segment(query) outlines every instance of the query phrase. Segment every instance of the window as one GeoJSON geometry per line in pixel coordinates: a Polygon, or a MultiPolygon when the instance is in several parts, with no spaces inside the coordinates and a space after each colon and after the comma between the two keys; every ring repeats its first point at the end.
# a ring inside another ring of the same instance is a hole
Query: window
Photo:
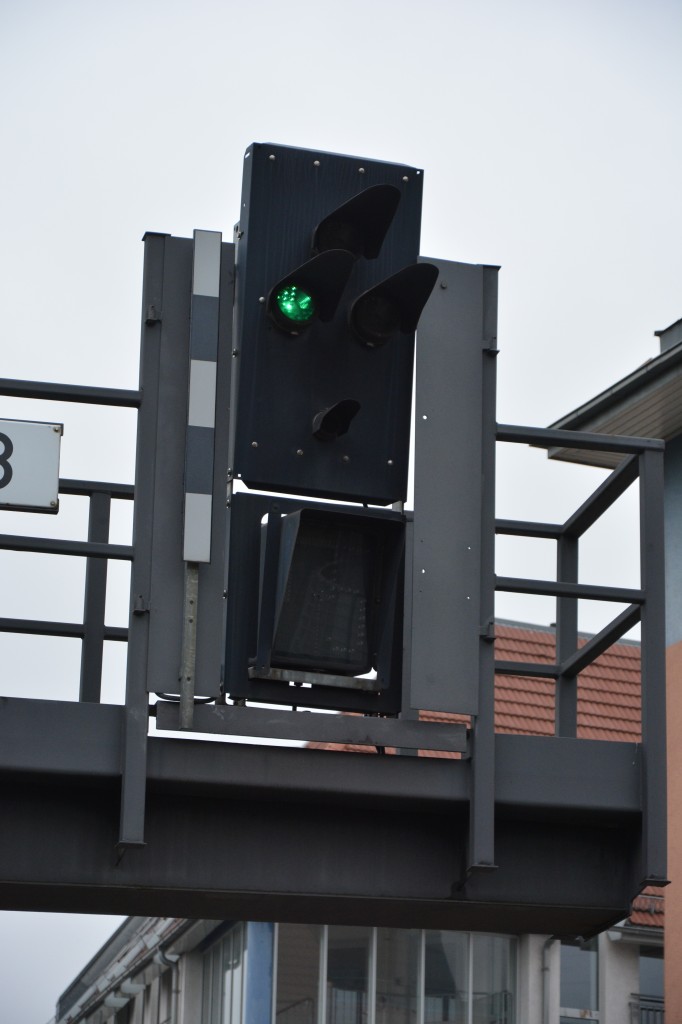
{"type": "Polygon", "coordinates": [[[663,948],[643,946],[640,948],[639,967],[639,992],[642,996],[658,998],[663,998],[664,994],[663,957],[663,948]]]}
{"type": "Polygon", "coordinates": [[[515,940],[509,937],[466,933],[331,925],[327,927],[283,924],[278,927],[274,1024],[514,1024],[515,992],[515,940]]]}
{"type": "Polygon", "coordinates": [[[368,927],[338,926],[328,926],[327,951],[326,1024],[361,1024],[366,1021],[369,995],[370,957],[372,930],[368,927]]]}
{"type": "Polygon", "coordinates": [[[663,1024],[664,1018],[664,996],[663,947],[641,946],[639,958],[639,992],[634,994],[633,1005],[638,1011],[638,1020],[644,1024],[663,1024]]]}
{"type": "Polygon", "coordinates": [[[242,1014],[245,945],[244,940],[245,934],[243,925],[238,924],[204,953],[203,978],[202,1024],[241,1024],[242,1014]]]}
{"type": "Polygon", "coordinates": [[[599,966],[597,938],[585,943],[563,941],[561,947],[560,998],[562,1024],[569,1022],[577,1018],[581,1020],[599,1020],[598,981],[599,966]]]}
{"type": "Polygon", "coordinates": [[[439,1024],[444,1021],[450,1024],[466,1024],[467,1019],[468,969],[468,951],[470,938],[467,933],[436,931],[427,931],[425,935],[425,962],[424,966],[425,984],[425,1001],[424,1024],[439,1024]]]}
{"type": "Polygon", "coordinates": [[[275,1018],[278,1024],[316,1024],[318,1016],[320,981],[320,956],[322,928],[316,925],[278,925],[277,945],[276,999],[275,1018]]]}
{"type": "Polygon", "coordinates": [[[172,1015],[172,986],[173,976],[171,970],[167,970],[159,977],[159,995],[158,1014],[159,1024],[170,1024],[172,1015]]]}
{"type": "Polygon", "coordinates": [[[513,1021],[514,1011],[514,981],[512,972],[515,966],[512,962],[511,947],[508,939],[502,936],[474,934],[471,940],[471,966],[472,984],[471,988],[472,1024],[509,1024],[513,1021]]]}
{"type": "Polygon", "coordinates": [[[376,931],[376,967],[375,1024],[416,1024],[419,993],[419,981],[421,952],[420,947],[421,933],[416,930],[404,930],[381,928],[376,931]]]}

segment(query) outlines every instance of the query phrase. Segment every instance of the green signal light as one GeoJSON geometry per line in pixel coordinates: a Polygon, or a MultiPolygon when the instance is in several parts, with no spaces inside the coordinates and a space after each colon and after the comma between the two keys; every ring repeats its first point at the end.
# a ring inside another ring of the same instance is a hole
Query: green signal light
{"type": "Polygon", "coordinates": [[[311,294],[295,284],[290,284],[280,289],[275,296],[275,303],[279,312],[288,320],[298,324],[306,324],[312,320],[316,313],[315,303],[311,294]]]}

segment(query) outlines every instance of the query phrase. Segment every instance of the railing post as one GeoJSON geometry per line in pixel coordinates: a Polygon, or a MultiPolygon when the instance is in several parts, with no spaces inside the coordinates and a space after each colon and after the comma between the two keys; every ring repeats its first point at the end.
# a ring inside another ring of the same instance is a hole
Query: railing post
{"type": "MultiPolygon", "coordinates": [[[[104,558],[91,558],[86,559],[86,570],[83,620],[84,632],[82,647],[79,701],[100,702],[101,688],[108,560],[104,558]]],[[[109,539],[111,504],[111,494],[95,490],[89,497],[89,512],[88,541],[107,543],[109,539]]]]}
{"type": "Polygon", "coordinates": [[[643,879],[646,884],[665,884],[667,872],[667,845],[666,824],[667,806],[666,783],[666,710],[664,528],[663,489],[663,451],[644,451],[640,457],[640,514],[641,586],[646,596],[641,618],[642,759],[643,763],[643,832],[642,841],[643,879]]]}
{"type": "MultiPolygon", "coordinates": [[[[574,738],[577,734],[577,700],[578,696],[577,675],[559,674],[556,683],[555,710],[555,735],[574,738]]],[[[577,651],[578,631],[578,600],[574,597],[557,597],[556,656],[557,665],[561,665],[577,651]]],[[[557,552],[557,578],[558,582],[578,583],[579,551],[579,542],[577,537],[565,533],[558,539],[557,552]]]]}

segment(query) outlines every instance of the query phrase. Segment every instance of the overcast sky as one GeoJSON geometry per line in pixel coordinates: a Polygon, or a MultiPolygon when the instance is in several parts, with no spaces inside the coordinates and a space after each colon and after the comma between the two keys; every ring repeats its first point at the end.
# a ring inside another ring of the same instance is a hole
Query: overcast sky
{"type": "MultiPolygon", "coordinates": [[[[190,236],[194,228],[220,230],[228,240],[238,214],[243,153],[250,141],[270,141],[405,163],[424,168],[423,255],[500,266],[499,421],[546,425],[614,382],[659,351],[653,332],[682,317],[680,237],[682,17],[680,0],[418,0],[322,2],[131,0],[0,0],[0,47],[2,164],[0,278],[3,344],[0,376],[136,388],[144,231],[190,236]]],[[[110,919],[0,913],[0,985],[3,1019],[24,1024],[46,1024],[57,997],[118,921],[110,919]]],[[[65,421],[61,476],[133,481],[134,415],[0,399],[0,416],[65,421]]],[[[540,451],[500,452],[498,486],[500,515],[544,519],[563,519],[601,479],[599,471],[548,464],[540,451]]],[[[78,618],[83,579],[53,558],[36,565],[6,553],[1,559],[0,615],[78,618]]],[[[78,686],[77,650],[64,643],[58,662],[43,642],[0,635],[4,671],[0,694],[74,698],[78,686]]],[[[633,571],[632,499],[586,550],[582,579],[618,583],[633,571]]],[[[75,499],[64,499],[58,518],[2,513],[0,531],[81,536],[86,515],[75,499]]],[[[540,622],[552,620],[549,604],[505,603],[499,613],[540,622]]],[[[118,699],[123,661],[117,651],[107,665],[111,699],[118,699]]],[[[522,560],[504,550],[498,571],[523,574],[522,560]]],[[[112,599],[110,621],[123,621],[125,601],[112,599]]],[[[552,572],[551,553],[537,555],[539,570],[552,572]]],[[[122,515],[114,539],[125,539],[129,524],[122,515]]],[[[597,628],[588,609],[582,624],[597,628]]],[[[123,575],[112,589],[125,595],[123,575]]]]}

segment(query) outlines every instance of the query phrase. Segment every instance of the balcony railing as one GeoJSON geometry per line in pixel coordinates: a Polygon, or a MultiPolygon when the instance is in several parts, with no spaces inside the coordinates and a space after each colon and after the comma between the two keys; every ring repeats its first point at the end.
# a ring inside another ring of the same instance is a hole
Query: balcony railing
{"type": "Polygon", "coordinates": [[[631,1024],[664,1024],[665,1019],[664,1010],[664,1001],[662,997],[647,996],[638,994],[633,994],[630,1001],[631,1011],[631,1024]]]}

